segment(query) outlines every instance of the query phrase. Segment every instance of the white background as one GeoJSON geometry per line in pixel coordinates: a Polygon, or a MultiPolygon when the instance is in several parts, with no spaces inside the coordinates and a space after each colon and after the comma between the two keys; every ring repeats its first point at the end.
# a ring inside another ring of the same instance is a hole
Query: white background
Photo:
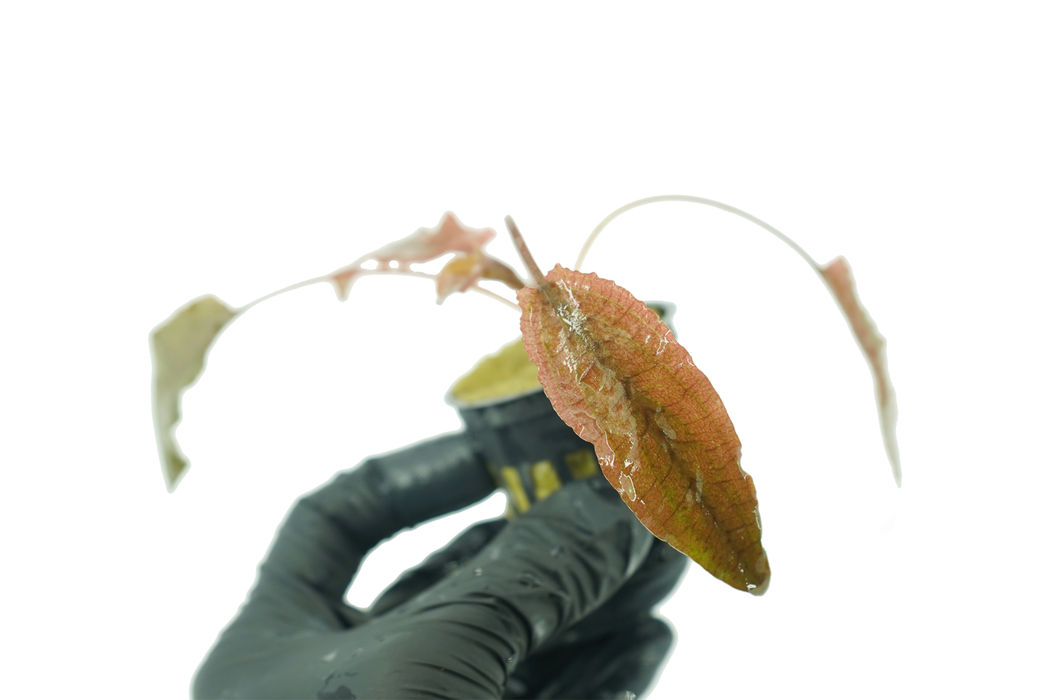
{"type": "MultiPolygon", "coordinates": [[[[609,211],[635,198],[664,193],[700,194],[746,209],[792,236],[820,262],[844,253],[853,265],[861,296],[885,337],[899,400],[904,489],[895,489],[880,441],[868,368],[822,283],[789,249],[747,221],[694,205],[664,204],[634,211],[609,228],[585,265],[645,298],[674,300],[680,338],[723,397],[744,444],[744,466],[756,479],[774,577],[763,599],[730,590],[695,565],[660,613],[678,629],[678,643],[651,697],[1011,697],[1047,693],[1046,424],[1048,26],[1040,3],[956,3],[757,3],[465,5],[186,3],[6,3],[0,11],[0,255],[3,314],[2,517],[5,696],[186,697],[194,669],[247,592],[275,530],[297,497],[368,456],[459,427],[442,395],[454,379],[518,332],[513,312],[473,294],[435,306],[428,282],[368,277],[341,304],[327,285],[302,289],[255,307],[220,337],[201,382],[186,394],[179,438],[193,466],[174,495],[164,490],[151,425],[148,332],[184,302],[209,292],[236,306],[299,280],[328,272],[453,210],[467,225],[501,230],[490,251],[518,266],[500,222],[514,215],[542,266],[571,265],[587,232],[609,211]]],[[[364,606],[397,574],[475,520],[502,512],[500,495],[476,508],[403,535],[367,562],[349,598],[364,606]]]]}

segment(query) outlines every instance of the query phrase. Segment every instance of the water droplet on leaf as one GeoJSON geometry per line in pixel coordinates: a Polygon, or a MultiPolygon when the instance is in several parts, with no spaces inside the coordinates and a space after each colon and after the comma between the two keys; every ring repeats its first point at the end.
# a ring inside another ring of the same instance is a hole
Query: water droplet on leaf
{"type": "Polygon", "coordinates": [[[633,481],[629,475],[621,473],[619,479],[622,492],[632,502],[636,500],[636,494],[633,481]]]}

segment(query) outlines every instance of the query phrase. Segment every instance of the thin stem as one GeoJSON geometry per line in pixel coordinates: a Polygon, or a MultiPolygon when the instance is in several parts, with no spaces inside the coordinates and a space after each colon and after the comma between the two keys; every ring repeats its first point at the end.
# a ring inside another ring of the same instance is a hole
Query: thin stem
{"type": "MultiPolygon", "coordinates": [[[[439,278],[437,275],[409,269],[379,269],[375,270],[361,270],[359,276],[366,276],[382,274],[392,274],[410,276],[435,281],[439,278]]],[[[521,312],[521,308],[515,303],[487,289],[481,287],[475,283],[466,289],[466,291],[473,291],[501,302],[519,313],[521,312]]]]}
{"type": "Polygon", "coordinates": [[[237,309],[237,313],[241,314],[256,305],[266,300],[284,293],[300,288],[323,282],[329,281],[331,275],[325,275],[300,282],[281,289],[267,294],[237,309]]]}
{"type": "Polygon", "coordinates": [[[533,278],[538,288],[550,301],[554,301],[553,295],[554,291],[552,285],[547,281],[527,246],[520,232],[512,218],[508,215],[504,219],[516,248],[523,261],[527,270],[533,278]]]}
{"type": "MultiPolygon", "coordinates": [[[[409,269],[382,269],[370,270],[364,269],[359,272],[359,276],[367,276],[383,274],[392,274],[410,276],[435,281],[439,278],[437,275],[409,269]]],[[[466,289],[466,291],[473,291],[498,301],[520,313],[522,309],[517,304],[487,289],[481,287],[475,283],[466,289]]]]}
{"type": "Polygon", "coordinates": [[[771,233],[789,246],[807,262],[815,270],[819,272],[821,268],[810,255],[790,238],[769,224],[746,212],[730,205],[710,199],[687,195],[661,195],[637,200],[617,209],[602,220],[584,243],[575,265],[576,270],[580,269],[586,256],[597,237],[606,226],[622,214],[634,208],[653,203],[674,201],[695,203],[710,206],[734,214],[754,223],[771,233]]]}
{"type": "Polygon", "coordinates": [[[521,312],[521,307],[516,303],[492,291],[491,291],[476,284],[468,288],[468,291],[474,291],[488,297],[492,298],[501,302],[515,311],[520,314],[521,312]]]}
{"type": "MultiPolygon", "coordinates": [[[[306,280],[265,295],[237,309],[237,315],[242,314],[249,309],[263,301],[281,294],[300,288],[323,282],[330,282],[332,277],[335,273],[306,280]]],[[[437,275],[409,269],[379,269],[373,270],[361,269],[358,273],[359,277],[382,274],[392,274],[416,277],[432,280],[437,280],[437,275]]],[[[466,291],[474,291],[498,301],[520,313],[521,309],[517,304],[489,290],[474,284],[466,291]]]]}

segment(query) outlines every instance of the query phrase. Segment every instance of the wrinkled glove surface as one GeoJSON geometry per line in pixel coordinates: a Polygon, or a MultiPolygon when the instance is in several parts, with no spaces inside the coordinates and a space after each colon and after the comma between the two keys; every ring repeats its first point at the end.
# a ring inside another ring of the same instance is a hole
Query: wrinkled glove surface
{"type": "Polygon", "coordinates": [[[500,520],[477,524],[396,581],[367,612],[345,604],[344,593],[368,551],[400,530],[479,501],[495,489],[491,476],[463,433],[438,438],[386,456],[371,459],[300,500],[290,512],[261,568],[250,598],[207,655],[193,682],[195,698],[575,698],[630,697],[625,691],[641,694],[648,687],[672,645],[672,631],[650,612],[677,584],[688,560],[648,533],[602,476],[566,485],[512,521],[500,520]]]}

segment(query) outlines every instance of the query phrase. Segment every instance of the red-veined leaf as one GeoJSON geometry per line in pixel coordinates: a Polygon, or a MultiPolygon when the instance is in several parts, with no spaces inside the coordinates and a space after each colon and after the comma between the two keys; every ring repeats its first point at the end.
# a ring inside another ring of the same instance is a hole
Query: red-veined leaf
{"type": "MultiPolygon", "coordinates": [[[[557,266],[540,282],[541,289],[523,288],[517,294],[523,310],[521,325],[526,351],[539,370],[539,378],[558,415],[584,439],[593,443],[604,474],[645,527],[731,586],[759,595],[769,586],[770,570],[761,542],[761,528],[754,482],[740,466],[741,445],[725,408],[710,382],[653,311],[614,282],[557,266]]],[[[531,257],[522,252],[531,269],[531,257]]]]}

